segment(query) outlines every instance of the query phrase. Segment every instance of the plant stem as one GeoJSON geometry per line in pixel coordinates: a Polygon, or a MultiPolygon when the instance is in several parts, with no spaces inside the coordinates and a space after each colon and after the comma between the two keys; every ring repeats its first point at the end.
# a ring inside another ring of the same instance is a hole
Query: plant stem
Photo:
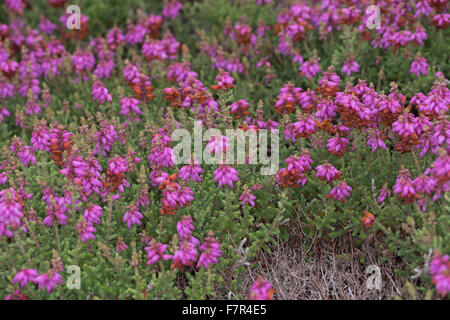
{"type": "Polygon", "coordinates": [[[75,250],[76,251],[75,258],[75,265],[78,265],[78,257],[81,241],[81,237],[78,238],[77,246],[75,250]]]}
{"type": "Polygon", "coordinates": [[[108,214],[107,223],[106,238],[105,243],[106,241],[106,245],[108,245],[109,237],[110,224],[111,220],[112,208],[112,199],[110,194],[108,197],[108,214]]]}
{"type": "Polygon", "coordinates": [[[33,239],[34,239],[36,246],[41,253],[42,253],[42,250],[38,241],[31,225],[29,224],[27,219],[24,219],[25,224],[27,228],[27,230],[29,230],[31,234],[33,239]]]}
{"type": "Polygon", "coordinates": [[[32,264],[33,265],[29,255],[26,252],[22,243],[22,239],[20,235],[20,231],[19,229],[16,233],[18,239],[17,243],[22,253],[27,259],[28,262],[31,268],[32,264]]]}
{"type": "Polygon", "coordinates": [[[61,257],[61,247],[60,243],[59,234],[58,226],[55,222],[54,227],[56,236],[58,251],[58,252],[61,257]]]}
{"type": "Polygon", "coordinates": [[[413,157],[418,170],[419,170],[419,173],[423,172],[422,171],[422,170],[419,164],[417,157],[415,153],[415,150],[412,150],[413,157]]]}
{"type": "Polygon", "coordinates": [[[12,265],[17,269],[16,265],[15,265],[14,261],[11,256],[8,249],[8,245],[5,238],[3,238],[3,241],[5,245],[5,251],[12,265]]]}

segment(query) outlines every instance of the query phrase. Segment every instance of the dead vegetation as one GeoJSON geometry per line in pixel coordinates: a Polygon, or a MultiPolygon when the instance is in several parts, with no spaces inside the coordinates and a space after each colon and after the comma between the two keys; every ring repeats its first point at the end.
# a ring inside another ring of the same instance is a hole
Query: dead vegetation
{"type": "Polygon", "coordinates": [[[305,239],[301,232],[287,242],[278,239],[277,245],[270,245],[271,253],[261,251],[257,259],[256,267],[248,268],[248,273],[241,277],[241,291],[232,293],[218,298],[227,299],[238,296],[247,297],[249,289],[259,275],[270,282],[275,289],[275,299],[286,300],[360,300],[369,299],[373,300],[392,299],[399,297],[407,298],[405,294],[405,281],[394,270],[406,270],[406,264],[398,257],[380,251],[370,245],[368,241],[357,248],[353,246],[353,241],[348,237],[341,237],[328,241],[316,240],[312,242],[305,239]],[[381,277],[381,288],[378,290],[374,288],[368,289],[367,282],[372,273],[365,271],[371,264],[380,267],[381,277]],[[381,262],[381,257],[386,258],[385,262],[381,262]],[[364,263],[360,262],[363,257],[364,263]]]}

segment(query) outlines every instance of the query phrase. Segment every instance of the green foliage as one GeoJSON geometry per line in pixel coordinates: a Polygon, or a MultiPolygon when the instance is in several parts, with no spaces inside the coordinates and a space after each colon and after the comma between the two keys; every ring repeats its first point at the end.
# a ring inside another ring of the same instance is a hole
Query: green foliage
{"type": "MultiPolygon", "coordinates": [[[[27,235],[17,231],[13,240],[0,237],[0,299],[19,287],[10,283],[20,269],[35,268],[42,274],[51,268],[51,260],[58,256],[65,266],[76,265],[81,268],[81,289],[70,289],[65,285],[71,274],[62,272],[63,283],[50,293],[27,285],[21,292],[33,299],[208,299],[242,291],[240,280],[257,262],[257,256],[261,251],[269,253],[278,237],[287,242],[291,235],[283,221],[300,219],[309,241],[316,237],[328,242],[332,238],[347,236],[357,246],[366,241],[375,242],[406,262],[409,270],[402,270],[405,278],[411,276],[414,268],[424,264],[423,255],[433,248],[450,253],[450,194],[428,204],[426,213],[413,204],[405,205],[395,197],[390,197],[382,204],[377,202],[378,191],[386,182],[391,189],[400,169],[407,167],[415,178],[436,159],[428,154],[416,161],[412,154],[399,154],[389,145],[386,151],[371,152],[362,133],[355,133],[352,153],[348,152],[342,157],[331,155],[323,148],[314,148],[310,141],[300,138],[294,144],[280,141],[280,162],[293,154],[300,154],[303,146],[309,150],[315,167],[326,159],[342,172],[346,182],[353,188],[351,197],[344,203],[327,198],[332,186],[314,177],[314,171],[307,174],[308,183],[303,187],[282,189],[277,185],[274,177],[255,174],[261,166],[236,165],[240,180],[232,190],[227,186],[219,189],[214,179],[215,165],[203,165],[203,183],[188,182],[195,194],[195,201],[177,211],[175,216],[160,216],[160,191],[156,188],[150,188],[150,206],[141,211],[144,217],[141,226],[128,229],[123,222],[124,208],[135,201],[142,187],[139,178],[149,179],[150,169],[146,162],[149,150],[140,146],[140,139],[151,140],[149,126],[162,127],[165,123],[164,114],[172,112],[161,90],[174,86],[166,77],[167,64],[158,61],[152,67],[142,64],[143,73],[151,75],[156,97],[151,102],[141,104],[143,121],[127,128],[127,143],[114,145],[109,155],[125,155],[131,148],[142,161],[127,178],[131,186],[115,203],[102,203],[104,216],[101,224],[97,226],[96,241],[81,242],[75,226],[80,216],[74,205],[71,209],[67,226],[48,227],[30,220],[27,235]],[[183,215],[191,216],[195,226],[194,236],[202,241],[211,230],[221,246],[222,258],[208,269],[189,267],[182,272],[166,261],[150,266],[146,265],[145,245],[139,237],[141,233],[169,245],[168,252],[172,253],[177,246],[176,225],[183,215]],[[254,192],[256,206],[242,205],[239,198],[246,186],[261,184],[263,189],[254,192]],[[376,223],[367,231],[361,222],[365,210],[376,216],[376,223]],[[116,252],[115,247],[120,236],[129,246],[128,250],[116,252]]],[[[416,51],[409,47],[392,50],[375,49],[366,41],[360,41],[356,30],[344,25],[342,33],[330,33],[326,41],[320,40],[318,31],[312,30],[305,41],[297,43],[295,48],[307,60],[318,55],[321,66],[334,66],[338,71],[350,54],[358,58],[362,78],[375,85],[375,89],[389,91],[389,82],[396,81],[401,91],[410,97],[419,91],[428,92],[434,80],[437,69],[448,72],[450,41],[439,41],[450,37],[449,29],[436,31],[427,26],[429,38],[421,49],[432,67],[428,75],[418,79],[408,72],[416,51]]],[[[112,121],[125,122],[125,117],[120,114],[119,95],[133,96],[132,90],[124,85],[119,71],[103,83],[114,97],[113,103],[100,106],[91,98],[91,81],[74,84],[70,61],[64,61],[63,76],[47,79],[45,83],[54,98],[48,109],[27,118],[28,126],[18,127],[13,116],[0,123],[0,147],[8,147],[15,136],[29,144],[35,120],[41,119],[66,125],[78,147],[91,147],[84,129],[97,128],[100,116],[112,121]],[[79,103],[83,108],[72,108],[79,103]]],[[[200,42],[219,45],[225,52],[240,55],[233,42],[222,34],[227,20],[233,25],[245,14],[249,25],[255,30],[261,20],[270,26],[275,23],[279,7],[276,0],[266,6],[256,6],[254,1],[205,0],[185,2],[181,18],[164,22],[164,31],[169,31],[191,51],[183,56],[205,85],[213,84],[217,75],[207,54],[201,52],[200,42]]],[[[274,117],[273,102],[283,84],[290,82],[305,89],[314,87],[317,79],[310,81],[298,75],[298,66],[289,58],[276,53],[277,37],[269,31],[266,55],[272,54],[272,71],[277,77],[266,83],[266,71],[254,67],[260,59],[256,55],[242,58],[249,72],[240,74],[232,73],[236,86],[225,94],[219,93],[214,95],[223,107],[239,99],[246,99],[250,104],[249,111],[254,113],[261,100],[265,119],[274,117]]],[[[125,29],[127,19],[137,19],[140,9],[147,14],[161,11],[163,1],[94,1],[73,1],[89,19],[90,39],[102,35],[115,25],[125,29]]],[[[37,165],[24,167],[22,163],[8,182],[11,186],[22,176],[30,183],[24,189],[35,196],[26,203],[25,212],[35,211],[39,221],[46,217],[47,207],[42,199],[41,180],[60,194],[72,187],[44,151],[36,151],[37,165]]],[[[31,1],[33,6],[23,14],[24,23],[36,29],[42,12],[53,21],[58,21],[61,9],[49,9],[46,1],[31,1]]],[[[116,70],[122,70],[125,58],[143,55],[136,49],[122,44],[116,70]]],[[[172,117],[187,128],[192,128],[192,113],[181,108],[172,117]]],[[[8,101],[8,109],[24,111],[24,98],[16,97],[8,101]]],[[[429,276],[422,275],[421,290],[430,298],[429,276]]],[[[87,47],[87,43],[69,40],[67,50],[87,47]]],[[[342,76],[341,89],[349,82],[355,84],[358,78],[342,76]]],[[[407,294],[416,299],[416,288],[407,283],[407,294]]],[[[109,157],[98,157],[99,165],[107,169],[109,157]]],[[[216,124],[224,128],[229,124],[222,118],[216,124]]],[[[0,9],[0,22],[7,20],[6,13],[0,9]]],[[[175,166],[170,173],[178,172],[181,166],[175,166]]],[[[80,198],[74,191],[73,203],[80,198]]],[[[82,201],[81,213],[88,205],[82,201]]],[[[330,136],[323,134],[325,143],[330,136]]]]}

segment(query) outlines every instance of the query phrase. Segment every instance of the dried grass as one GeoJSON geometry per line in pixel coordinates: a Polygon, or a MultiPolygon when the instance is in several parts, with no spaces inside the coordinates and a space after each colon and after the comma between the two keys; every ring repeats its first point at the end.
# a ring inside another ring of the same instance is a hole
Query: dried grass
{"type": "Polygon", "coordinates": [[[305,241],[305,235],[299,231],[298,225],[288,227],[294,235],[290,241],[286,242],[279,240],[277,245],[271,245],[271,253],[261,251],[258,256],[256,267],[248,268],[248,272],[238,279],[241,283],[240,292],[234,292],[220,298],[225,299],[239,296],[244,297],[248,296],[248,292],[255,279],[260,275],[271,283],[275,289],[275,299],[286,300],[313,300],[322,299],[345,300],[360,300],[369,299],[373,300],[392,299],[398,296],[403,297],[405,282],[394,270],[405,270],[406,265],[400,258],[378,250],[368,241],[358,248],[354,248],[352,239],[348,237],[337,238],[327,242],[319,239],[305,241]],[[366,268],[373,263],[380,268],[382,281],[380,290],[368,288],[366,283],[370,273],[366,274],[366,268]],[[380,257],[384,257],[387,261],[382,263],[380,257]],[[365,264],[360,262],[364,256],[365,264]]]}

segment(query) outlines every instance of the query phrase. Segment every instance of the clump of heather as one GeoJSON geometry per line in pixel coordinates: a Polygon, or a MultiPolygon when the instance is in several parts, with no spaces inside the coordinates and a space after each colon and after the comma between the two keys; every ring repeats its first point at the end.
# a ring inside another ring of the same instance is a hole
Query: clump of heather
{"type": "Polygon", "coordinates": [[[254,283],[252,287],[250,288],[249,299],[252,300],[272,300],[273,298],[274,290],[269,282],[265,280],[261,277],[259,277],[254,283]]]}
{"type": "Polygon", "coordinates": [[[450,277],[449,273],[450,269],[450,260],[449,255],[442,255],[442,252],[437,251],[431,262],[430,267],[430,273],[432,277],[432,281],[435,286],[439,294],[444,297],[450,292],[450,277]]]}
{"type": "MultiPolygon", "coordinates": [[[[366,1],[178,1],[116,1],[107,7],[84,3],[79,27],[68,28],[78,21],[64,10],[70,3],[65,0],[34,1],[6,0],[2,5],[0,33],[0,298],[8,300],[43,299],[250,299],[261,300],[292,298],[278,280],[291,277],[290,270],[278,269],[292,264],[281,251],[300,239],[299,256],[309,256],[300,262],[326,275],[328,266],[316,264],[325,250],[329,259],[358,256],[359,265],[375,260],[381,269],[400,271],[384,286],[409,295],[417,285],[417,296],[447,299],[449,290],[449,256],[448,209],[450,201],[450,96],[446,41],[450,24],[448,0],[389,1],[383,8],[380,28],[370,28],[372,20],[366,1]],[[68,288],[72,268],[80,268],[82,283],[78,290],[68,288]]],[[[348,289],[365,297],[369,295],[348,283],[348,289]]],[[[340,292],[324,292],[320,295],[348,298],[340,292]]],[[[371,290],[370,297],[385,298],[384,293],[371,290]]],[[[309,298],[313,289],[293,298],[309,298]]],[[[317,284],[304,279],[308,288],[317,284]]]]}

